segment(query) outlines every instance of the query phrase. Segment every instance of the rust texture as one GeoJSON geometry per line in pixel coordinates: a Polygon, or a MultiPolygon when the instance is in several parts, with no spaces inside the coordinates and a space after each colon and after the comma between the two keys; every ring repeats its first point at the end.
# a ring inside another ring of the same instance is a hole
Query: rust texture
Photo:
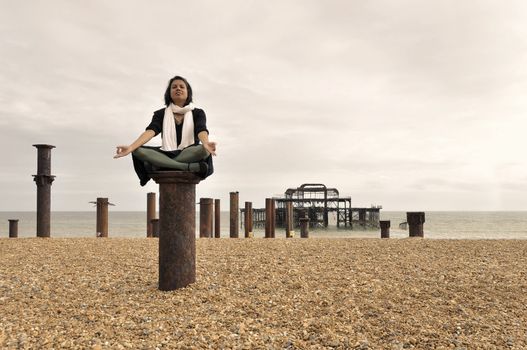
{"type": "Polygon", "coordinates": [[[215,214],[215,222],[214,224],[215,238],[220,238],[221,236],[221,216],[220,203],[220,199],[215,199],[215,206],[214,210],[215,214]]]}
{"type": "Polygon", "coordinates": [[[156,193],[154,192],[150,192],[148,193],[147,194],[147,215],[146,236],[149,237],[153,237],[153,233],[152,220],[156,218],[156,193]]]}
{"type": "Polygon", "coordinates": [[[32,146],[37,147],[37,175],[33,175],[37,188],[37,222],[36,233],[37,237],[50,237],[51,207],[51,185],[55,178],[55,176],[51,175],[51,149],[55,148],[55,146],[44,144],[36,144],[32,146]]]}
{"type": "Polygon", "coordinates": [[[201,179],[193,173],[177,171],[152,172],[151,176],[159,186],[159,289],[165,291],[173,290],[184,287],[196,281],[196,271],[195,202],[195,188],[201,179]]]}
{"type": "Polygon", "coordinates": [[[299,219],[300,225],[300,237],[303,238],[308,238],[309,236],[309,218],[301,218],[299,219]]]}
{"type": "Polygon", "coordinates": [[[247,238],[251,237],[253,233],[252,230],[252,202],[245,202],[244,221],[244,237],[247,238]]]}
{"type": "Polygon", "coordinates": [[[108,205],[109,203],[107,198],[98,197],[96,203],[96,237],[108,237],[108,205]]]}
{"type": "Polygon", "coordinates": [[[158,238],[159,236],[159,219],[153,219],[151,220],[152,230],[152,237],[158,238]]]}
{"type": "Polygon", "coordinates": [[[381,231],[381,238],[389,238],[390,236],[390,221],[388,220],[381,220],[380,222],[379,220],[381,231]]]}
{"type": "Polygon", "coordinates": [[[17,238],[18,236],[18,224],[19,220],[17,219],[9,219],[9,238],[17,238]]]}
{"type": "Polygon", "coordinates": [[[211,238],[213,229],[213,198],[201,198],[200,201],[200,238],[211,238]]]}
{"type": "Polygon", "coordinates": [[[286,238],[292,238],[293,236],[293,207],[292,202],[286,202],[285,213],[285,224],[286,238]]]}
{"type": "Polygon", "coordinates": [[[276,202],[274,198],[271,198],[271,231],[270,229],[271,238],[275,238],[276,222],[276,202]]]}
{"type": "Polygon", "coordinates": [[[409,236],[412,237],[424,237],[423,225],[425,222],[425,213],[423,212],[407,212],[407,220],[409,228],[409,236]]]}
{"type": "Polygon", "coordinates": [[[238,238],[239,236],[239,228],[238,224],[239,214],[239,193],[237,192],[230,192],[230,238],[238,238]]]}
{"type": "Polygon", "coordinates": [[[273,198],[266,198],[265,202],[266,204],[266,211],[265,232],[265,238],[275,238],[275,218],[276,214],[275,201],[273,198]]]}

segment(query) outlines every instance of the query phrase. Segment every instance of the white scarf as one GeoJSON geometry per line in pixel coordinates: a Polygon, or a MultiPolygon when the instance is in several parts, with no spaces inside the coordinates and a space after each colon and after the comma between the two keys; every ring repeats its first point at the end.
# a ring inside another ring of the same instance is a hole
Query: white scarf
{"type": "Polygon", "coordinates": [[[179,107],[172,103],[165,109],[163,122],[162,139],[162,145],[161,150],[166,151],[180,150],[195,143],[194,134],[194,124],[192,110],[196,107],[191,103],[184,107],[179,107]],[[174,113],[180,114],[184,114],[182,130],[182,139],[178,148],[177,144],[178,144],[175,121],[174,113]]]}

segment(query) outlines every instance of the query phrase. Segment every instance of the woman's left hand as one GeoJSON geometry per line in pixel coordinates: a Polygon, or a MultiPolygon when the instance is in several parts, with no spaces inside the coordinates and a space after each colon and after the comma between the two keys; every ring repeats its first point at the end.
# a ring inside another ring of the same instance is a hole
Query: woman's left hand
{"type": "Polygon", "coordinates": [[[216,143],[214,142],[206,142],[202,144],[204,145],[203,146],[211,155],[216,156],[216,143]]]}

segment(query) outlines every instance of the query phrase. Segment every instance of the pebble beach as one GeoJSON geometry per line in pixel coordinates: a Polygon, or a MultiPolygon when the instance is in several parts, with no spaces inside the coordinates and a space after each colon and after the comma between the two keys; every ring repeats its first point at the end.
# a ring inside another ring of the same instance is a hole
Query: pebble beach
{"type": "Polygon", "coordinates": [[[173,349],[469,349],[527,349],[527,240],[333,239],[326,238],[294,239],[197,239],[197,282],[185,288],[169,292],[158,291],[158,240],[142,238],[21,238],[15,239],[1,238],[0,246],[0,349],[173,349]]]}

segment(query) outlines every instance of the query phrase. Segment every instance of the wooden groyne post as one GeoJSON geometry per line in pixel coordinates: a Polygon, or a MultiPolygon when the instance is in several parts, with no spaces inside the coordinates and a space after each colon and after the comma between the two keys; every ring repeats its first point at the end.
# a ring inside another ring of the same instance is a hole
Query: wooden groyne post
{"type": "Polygon", "coordinates": [[[265,203],[266,214],[265,223],[265,238],[275,238],[275,218],[276,214],[275,201],[273,198],[266,198],[265,203]]]}
{"type": "Polygon", "coordinates": [[[253,236],[253,217],[252,206],[252,202],[245,202],[244,221],[244,237],[247,238],[252,238],[253,236]]]}
{"type": "Polygon", "coordinates": [[[300,223],[300,237],[303,238],[308,238],[309,236],[309,218],[304,217],[299,219],[300,223]]]}
{"type": "Polygon", "coordinates": [[[200,233],[199,238],[212,238],[213,224],[213,198],[201,198],[199,204],[200,202],[200,233]]]}
{"type": "Polygon", "coordinates": [[[380,222],[379,220],[381,231],[381,238],[390,238],[390,221],[388,220],[381,220],[380,222]]]}
{"type": "Polygon", "coordinates": [[[19,220],[17,219],[9,219],[9,238],[17,238],[18,236],[18,224],[19,220]]]}
{"type": "Polygon", "coordinates": [[[239,228],[238,224],[239,214],[239,193],[237,192],[230,192],[230,238],[238,238],[239,236],[239,228]]]}
{"type": "Polygon", "coordinates": [[[156,193],[154,192],[150,192],[148,193],[147,194],[147,215],[146,222],[147,220],[146,231],[146,236],[149,237],[154,237],[153,235],[153,231],[152,220],[156,218],[156,193]]]}
{"type": "Polygon", "coordinates": [[[151,177],[159,186],[159,290],[168,291],[184,287],[195,282],[196,274],[195,214],[195,188],[201,179],[194,173],[177,171],[152,172],[151,177]]]}
{"type": "Polygon", "coordinates": [[[425,222],[425,213],[423,212],[407,212],[407,220],[409,228],[409,237],[424,237],[423,225],[425,222]]]}
{"type": "Polygon", "coordinates": [[[214,224],[215,238],[220,238],[221,236],[221,218],[220,203],[220,199],[215,199],[215,206],[214,210],[215,214],[215,222],[214,224]]]}
{"type": "Polygon", "coordinates": [[[50,237],[51,198],[51,185],[55,178],[55,176],[51,175],[51,149],[55,148],[55,146],[44,144],[34,144],[33,146],[37,148],[37,175],[33,175],[37,188],[37,222],[36,233],[37,237],[50,237]]]}

